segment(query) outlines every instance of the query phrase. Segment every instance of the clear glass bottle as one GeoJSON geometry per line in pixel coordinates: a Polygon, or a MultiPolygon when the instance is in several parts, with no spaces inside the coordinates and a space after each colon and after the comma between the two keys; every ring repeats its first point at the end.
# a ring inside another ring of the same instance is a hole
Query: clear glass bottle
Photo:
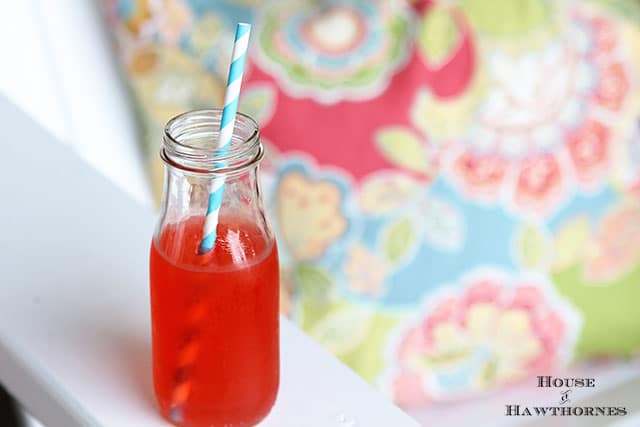
{"type": "Polygon", "coordinates": [[[249,116],[239,114],[236,119],[232,143],[224,148],[217,147],[221,110],[197,110],[180,115],[167,122],[161,154],[166,166],[161,213],[151,246],[150,279],[154,386],[161,413],[175,425],[192,427],[209,426],[252,426],[266,416],[275,401],[279,382],[279,278],[277,246],[264,209],[258,179],[258,165],[264,154],[257,125],[249,116]],[[224,184],[215,245],[211,251],[200,255],[199,248],[210,191],[215,180],[224,184]]]}

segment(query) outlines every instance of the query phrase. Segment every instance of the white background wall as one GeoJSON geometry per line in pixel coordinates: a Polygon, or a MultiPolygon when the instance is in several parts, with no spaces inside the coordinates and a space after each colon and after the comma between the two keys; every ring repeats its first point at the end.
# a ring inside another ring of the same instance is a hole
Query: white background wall
{"type": "MultiPolygon", "coordinates": [[[[0,51],[2,58],[0,69],[0,91],[47,128],[63,142],[70,145],[90,163],[143,204],[152,204],[144,168],[141,163],[136,127],[125,87],[118,74],[117,63],[111,49],[111,44],[95,2],[86,0],[21,0],[4,2],[0,16],[0,51]]],[[[2,143],[19,143],[19,141],[2,141],[2,143]]]]}

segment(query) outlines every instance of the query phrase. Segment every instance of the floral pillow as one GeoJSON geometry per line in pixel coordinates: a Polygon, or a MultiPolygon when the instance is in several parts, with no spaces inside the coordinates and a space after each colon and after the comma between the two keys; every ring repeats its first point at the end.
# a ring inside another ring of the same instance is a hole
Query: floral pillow
{"type": "Polygon", "coordinates": [[[170,116],[187,109],[221,105],[234,23],[241,19],[255,22],[241,108],[259,121],[269,154],[263,168],[264,184],[282,255],[284,312],[325,347],[404,406],[465,397],[561,367],[572,360],[603,355],[634,356],[640,352],[640,140],[640,12],[636,1],[471,0],[418,2],[354,0],[213,2],[201,0],[111,0],[104,3],[147,133],[144,143],[152,176],[159,190],[161,167],[156,155],[162,126],[170,116]]]}

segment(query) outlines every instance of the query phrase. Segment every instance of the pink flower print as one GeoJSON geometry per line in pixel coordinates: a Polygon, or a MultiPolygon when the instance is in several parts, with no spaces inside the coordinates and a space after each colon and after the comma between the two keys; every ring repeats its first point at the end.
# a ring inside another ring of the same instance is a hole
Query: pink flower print
{"type": "Polygon", "coordinates": [[[626,95],[629,91],[629,82],[625,71],[621,63],[616,62],[608,64],[601,70],[602,76],[598,84],[594,95],[597,103],[604,108],[614,111],[619,111],[621,107],[626,95]]]}
{"type": "Polygon", "coordinates": [[[416,127],[424,132],[430,144],[438,148],[441,167],[466,197],[485,203],[504,203],[509,211],[544,216],[554,214],[569,195],[595,189],[621,174],[614,166],[612,148],[614,134],[623,146],[632,131],[629,121],[634,119],[633,110],[635,106],[631,83],[629,58],[620,54],[628,37],[622,29],[615,26],[609,17],[590,18],[590,12],[570,8],[576,19],[537,47],[512,52],[486,41],[491,50],[479,64],[489,79],[489,83],[472,87],[457,103],[417,95],[412,112],[412,119],[416,127]],[[457,124],[440,133],[433,115],[426,112],[448,109],[457,124]],[[617,123],[615,133],[610,123],[617,123]]]}
{"type": "Polygon", "coordinates": [[[602,175],[605,174],[609,165],[609,138],[610,130],[598,121],[590,120],[568,138],[568,148],[571,159],[574,165],[578,180],[584,184],[591,185],[598,182],[602,175]]]}
{"type": "Polygon", "coordinates": [[[607,19],[600,17],[590,19],[590,22],[594,39],[595,51],[600,55],[607,54],[614,50],[617,42],[617,37],[615,29],[612,23],[607,19]]]}
{"type": "Polygon", "coordinates": [[[477,197],[492,198],[496,196],[502,184],[508,165],[506,161],[498,156],[490,155],[475,155],[469,152],[465,152],[457,158],[454,164],[454,170],[462,185],[468,194],[472,194],[477,197]]]}
{"type": "Polygon", "coordinates": [[[542,154],[523,161],[517,179],[515,201],[518,206],[540,212],[545,210],[549,206],[553,205],[552,201],[556,201],[561,195],[563,179],[559,163],[554,156],[547,154],[542,154]]]}
{"type": "Polygon", "coordinates": [[[431,400],[429,396],[425,394],[425,391],[420,376],[409,373],[403,373],[394,378],[392,386],[395,393],[393,397],[394,401],[399,405],[403,407],[417,407],[423,405],[431,400]]]}
{"type": "Polygon", "coordinates": [[[486,389],[520,380],[528,376],[550,371],[563,363],[566,351],[572,344],[573,312],[558,306],[558,302],[547,294],[539,280],[514,280],[486,274],[477,274],[469,279],[459,293],[442,297],[429,307],[425,317],[404,330],[396,350],[397,365],[389,385],[395,401],[404,406],[416,406],[435,400],[448,400],[476,393],[486,389]]]}

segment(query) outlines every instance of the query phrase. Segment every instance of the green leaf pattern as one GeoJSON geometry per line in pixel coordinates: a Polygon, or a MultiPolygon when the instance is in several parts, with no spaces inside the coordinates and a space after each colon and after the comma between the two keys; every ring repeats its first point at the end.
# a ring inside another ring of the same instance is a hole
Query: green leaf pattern
{"type": "Polygon", "coordinates": [[[412,252],[418,241],[417,235],[412,219],[408,217],[401,217],[390,224],[383,234],[383,248],[385,256],[390,265],[397,265],[402,261],[412,252]]]}
{"type": "Polygon", "coordinates": [[[425,174],[429,172],[430,168],[424,144],[420,140],[416,135],[407,129],[400,127],[388,127],[379,131],[376,136],[376,143],[382,155],[391,163],[401,168],[414,172],[425,174]]]}

